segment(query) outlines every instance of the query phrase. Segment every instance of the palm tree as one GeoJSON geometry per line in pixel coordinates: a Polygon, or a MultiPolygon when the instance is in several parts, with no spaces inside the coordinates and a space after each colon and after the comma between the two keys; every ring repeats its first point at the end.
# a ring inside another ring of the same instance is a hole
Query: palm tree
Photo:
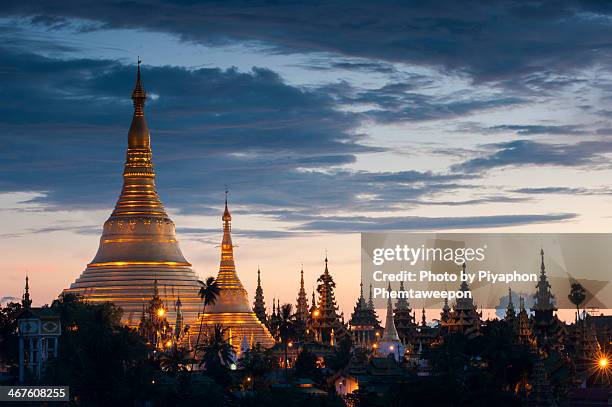
{"type": "Polygon", "coordinates": [[[199,364],[209,368],[213,366],[229,366],[234,362],[235,350],[226,337],[226,334],[229,328],[225,328],[220,324],[215,324],[209,332],[207,333],[205,341],[199,348],[204,354],[199,364]]]}
{"type": "Polygon", "coordinates": [[[285,379],[287,379],[287,373],[288,347],[290,342],[295,336],[296,325],[295,316],[292,305],[292,304],[283,304],[280,310],[278,317],[278,329],[280,337],[284,345],[284,351],[285,355],[284,362],[285,375],[285,379]]]}
{"type": "Polygon", "coordinates": [[[160,363],[162,370],[169,373],[174,376],[176,374],[180,372],[184,372],[188,370],[188,365],[192,364],[193,360],[189,356],[189,351],[183,347],[179,347],[176,344],[161,354],[160,359],[160,363]]]}
{"type": "MultiPolygon", "coordinates": [[[[203,314],[207,306],[215,305],[220,293],[220,288],[217,282],[214,277],[210,276],[204,281],[198,281],[201,286],[199,291],[199,295],[203,302],[203,310],[202,312],[203,314]]],[[[200,317],[200,325],[195,347],[196,351],[199,345],[202,332],[203,324],[203,317],[200,317]]]]}
{"type": "Polygon", "coordinates": [[[579,312],[579,306],[585,301],[586,297],[586,291],[582,285],[578,282],[571,283],[570,295],[569,293],[568,298],[576,307],[576,321],[578,320],[579,312]]]}

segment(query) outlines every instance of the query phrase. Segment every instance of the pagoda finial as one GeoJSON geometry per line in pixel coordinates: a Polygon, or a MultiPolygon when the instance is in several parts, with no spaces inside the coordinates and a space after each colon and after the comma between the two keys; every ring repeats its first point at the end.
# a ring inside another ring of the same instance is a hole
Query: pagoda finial
{"type": "Polygon", "coordinates": [[[374,309],[373,294],[372,284],[370,282],[369,287],[369,291],[368,308],[369,308],[373,310],[374,309]]]}
{"type": "Polygon", "coordinates": [[[29,278],[27,274],[26,273],[25,284],[25,291],[22,298],[22,304],[23,308],[28,309],[31,307],[32,302],[30,298],[29,291],[29,278]]]}
{"type": "Polygon", "coordinates": [[[148,127],[144,117],[144,107],[147,95],[142,85],[141,76],[140,65],[142,61],[138,57],[137,64],[137,74],[136,83],[131,96],[134,107],[134,116],[128,134],[129,148],[135,148],[146,149],[150,148],[150,137],[148,127]]]}
{"type": "Polygon", "coordinates": [[[544,251],[542,247],[540,252],[541,256],[541,274],[545,274],[544,254],[544,251]]]}

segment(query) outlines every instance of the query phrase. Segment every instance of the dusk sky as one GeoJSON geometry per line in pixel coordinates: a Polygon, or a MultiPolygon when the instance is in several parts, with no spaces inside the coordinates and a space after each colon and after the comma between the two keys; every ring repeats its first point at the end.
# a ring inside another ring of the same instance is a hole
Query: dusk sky
{"type": "MultiPolygon", "coordinates": [[[[327,251],[340,305],[347,320],[359,293],[359,231],[609,232],[612,228],[612,167],[612,4],[593,1],[540,2],[483,1],[467,2],[311,2],[137,2],[64,1],[60,2],[3,2],[0,6],[0,211],[0,297],[21,297],[25,272],[29,273],[34,305],[49,303],[75,279],[95,255],[102,226],[111,212],[121,188],[128,129],[133,111],[130,96],[135,80],[137,55],[142,58],[143,84],[149,95],[145,112],[151,133],[158,192],[177,228],[182,251],[201,277],[217,274],[224,185],[229,185],[238,272],[252,300],[259,265],[268,308],[274,297],[295,304],[302,262],[309,298],[327,251]]],[[[539,247],[533,249],[537,265],[539,247]]]]}

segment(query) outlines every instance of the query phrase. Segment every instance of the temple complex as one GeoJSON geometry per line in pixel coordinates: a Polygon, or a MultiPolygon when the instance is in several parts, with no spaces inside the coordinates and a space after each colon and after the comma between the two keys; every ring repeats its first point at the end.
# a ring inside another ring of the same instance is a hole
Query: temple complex
{"type": "MultiPolygon", "coordinates": [[[[225,207],[222,218],[223,226],[223,236],[221,246],[221,256],[219,272],[216,281],[220,291],[219,295],[214,304],[206,306],[203,313],[199,316],[198,326],[202,325],[206,329],[218,324],[226,328],[229,335],[229,341],[237,351],[245,337],[253,344],[259,343],[266,347],[272,347],[275,342],[267,327],[258,318],[249,303],[248,295],[237,274],[234,260],[233,245],[231,237],[231,216],[228,206],[226,192],[225,207]]],[[[192,335],[198,333],[193,331],[192,335]]]]}
{"type": "Polygon", "coordinates": [[[104,225],[97,254],[66,292],[77,294],[90,302],[112,302],[123,309],[123,322],[134,328],[138,326],[143,308],[154,293],[156,283],[164,289],[160,298],[163,303],[175,303],[180,290],[182,297],[182,311],[184,320],[188,323],[194,322],[202,308],[202,303],[198,295],[200,284],[196,275],[181,252],[175,232],[175,225],[166,213],[156,190],[150,135],[144,114],[146,94],[141,82],[139,61],[135,88],[132,93],[134,112],[128,135],[127,159],[124,166],[122,190],[114,210],[104,225]]]}

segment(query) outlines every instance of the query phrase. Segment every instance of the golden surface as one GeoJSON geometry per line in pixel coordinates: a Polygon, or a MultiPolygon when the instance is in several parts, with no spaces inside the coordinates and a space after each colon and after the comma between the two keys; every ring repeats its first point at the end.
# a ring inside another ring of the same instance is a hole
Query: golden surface
{"type": "Polygon", "coordinates": [[[146,93],[142,87],[139,68],[136,85],[132,95],[134,106],[134,114],[128,134],[128,145],[123,175],[123,187],[113,212],[105,223],[97,254],[78,279],[65,291],[82,295],[87,301],[98,302],[110,301],[124,309],[123,321],[133,327],[138,325],[143,307],[153,295],[154,282],[157,278],[161,298],[165,305],[169,322],[174,322],[176,315],[173,305],[181,294],[182,312],[186,325],[195,323],[202,308],[202,302],[198,295],[200,285],[197,277],[181,253],[176,237],[174,224],[166,213],[156,190],[149,131],[144,115],[146,93]]]}

